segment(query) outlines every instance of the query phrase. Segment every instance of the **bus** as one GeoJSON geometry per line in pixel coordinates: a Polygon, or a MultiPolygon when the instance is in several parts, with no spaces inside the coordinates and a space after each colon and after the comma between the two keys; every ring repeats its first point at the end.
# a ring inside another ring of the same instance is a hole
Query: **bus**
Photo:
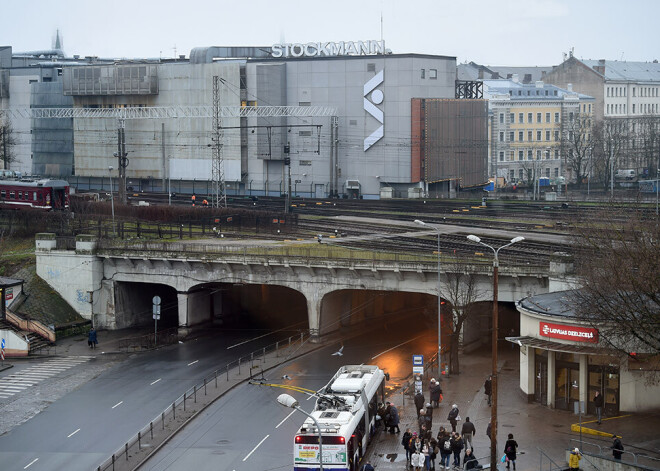
{"type": "MultiPolygon", "coordinates": [[[[378,404],[385,401],[385,382],[389,376],[376,366],[366,365],[347,365],[341,367],[325,387],[317,392],[317,401],[311,414],[319,424],[322,441],[322,462],[324,470],[347,471],[357,471],[368,446],[375,433],[375,423],[378,404]]],[[[311,418],[307,418],[295,435],[293,448],[294,464],[294,471],[319,471],[319,431],[311,418]]]]}

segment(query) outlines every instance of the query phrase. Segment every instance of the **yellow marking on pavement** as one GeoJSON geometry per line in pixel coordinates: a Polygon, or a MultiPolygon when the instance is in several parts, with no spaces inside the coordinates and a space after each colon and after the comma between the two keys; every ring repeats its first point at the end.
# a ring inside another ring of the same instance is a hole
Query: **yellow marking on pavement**
{"type": "MultiPolygon", "coordinates": [[[[582,426],[581,428],[579,423],[571,424],[571,431],[580,433],[580,427],[582,433],[594,435],[596,436],[611,437],[614,435],[612,432],[607,432],[589,428],[582,426]]],[[[632,416],[629,414],[627,415],[619,416],[602,419],[603,423],[605,421],[628,417],[632,416]]],[[[585,422],[582,422],[582,424],[596,423],[597,419],[585,422]]],[[[617,437],[621,438],[620,436],[617,437]]]]}

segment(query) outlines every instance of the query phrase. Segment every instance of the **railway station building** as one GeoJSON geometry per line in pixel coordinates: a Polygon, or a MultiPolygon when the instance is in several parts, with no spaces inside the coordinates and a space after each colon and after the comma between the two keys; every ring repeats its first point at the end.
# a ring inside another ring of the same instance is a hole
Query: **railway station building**
{"type": "Polygon", "coordinates": [[[660,384],[649,380],[657,376],[658,361],[642,361],[644,352],[636,352],[634,357],[613,349],[600,337],[598,327],[576,317],[571,305],[570,291],[557,291],[524,298],[516,303],[520,316],[520,337],[507,337],[508,341],[520,346],[520,389],[530,402],[538,402],[553,408],[573,411],[575,402],[583,402],[587,413],[595,414],[594,397],[597,390],[604,397],[604,414],[611,416],[621,412],[638,412],[660,408],[660,384]]]}

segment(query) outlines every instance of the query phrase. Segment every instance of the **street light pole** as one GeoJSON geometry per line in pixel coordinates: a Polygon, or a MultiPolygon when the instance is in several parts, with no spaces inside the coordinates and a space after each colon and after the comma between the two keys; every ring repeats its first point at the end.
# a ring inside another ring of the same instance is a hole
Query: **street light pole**
{"type": "Polygon", "coordinates": [[[113,236],[116,236],[115,227],[115,222],[114,201],[113,192],[112,177],[112,173],[113,167],[109,166],[110,187],[111,197],[112,222],[113,228],[113,236]]]}
{"type": "Polygon", "coordinates": [[[431,228],[435,230],[437,234],[437,299],[438,321],[438,378],[442,377],[443,373],[442,362],[442,328],[441,323],[442,319],[441,312],[441,284],[440,275],[441,277],[440,240],[441,232],[437,227],[427,224],[420,220],[413,220],[416,224],[431,228]]]}
{"type": "Polygon", "coordinates": [[[502,246],[497,249],[489,245],[482,242],[480,238],[474,235],[467,235],[469,240],[482,245],[491,249],[494,253],[493,266],[493,304],[492,337],[492,357],[491,374],[492,378],[491,383],[492,398],[491,415],[491,451],[490,455],[491,470],[497,470],[498,457],[497,448],[497,418],[498,370],[497,366],[498,356],[497,346],[498,338],[498,274],[499,262],[498,255],[500,250],[523,240],[521,236],[513,238],[508,244],[502,246]]]}
{"type": "Polygon", "coordinates": [[[319,441],[319,470],[323,470],[322,438],[321,429],[319,424],[315,417],[299,407],[299,404],[297,400],[291,396],[287,394],[281,394],[277,399],[278,402],[285,407],[292,408],[302,413],[311,418],[315,425],[318,433],[319,441]]]}

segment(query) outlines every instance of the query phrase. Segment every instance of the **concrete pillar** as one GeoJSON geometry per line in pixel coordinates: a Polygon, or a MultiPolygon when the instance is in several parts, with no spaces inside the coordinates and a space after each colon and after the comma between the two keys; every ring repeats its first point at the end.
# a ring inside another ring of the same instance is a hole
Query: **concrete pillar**
{"type": "Polygon", "coordinates": [[[315,297],[310,297],[306,292],[305,295],[307,304],[309,328],[312,342],[318,340],[321,334],[321,302],[315,297]]]}
{"type": "Polygon", "coordinates": [[[188,326],[188,294],[179,292],[177,293],[178,309],[178,324],[180,328],[188,326]]]}
{"type": "Polygon", "coordinates": [[[555,408],[555,392],[556,374],[555,355],[554,351],[548,350],[548,369],[547,400],[547,405],[551,408],[555,408]]]}
{"type": "Polygon", "coordinates": [[[579,401],[584,402],[585,411],[587,406],[588,396],[588,356],[585,354],[579,354],[579,401]]]}
{"type": "Polygon", "coordinates": [[[535,394],[535,349],[528,347],[520,347],[520,387],[523,393],[526,395],[528,402],[533,402],[535,394]]]}

